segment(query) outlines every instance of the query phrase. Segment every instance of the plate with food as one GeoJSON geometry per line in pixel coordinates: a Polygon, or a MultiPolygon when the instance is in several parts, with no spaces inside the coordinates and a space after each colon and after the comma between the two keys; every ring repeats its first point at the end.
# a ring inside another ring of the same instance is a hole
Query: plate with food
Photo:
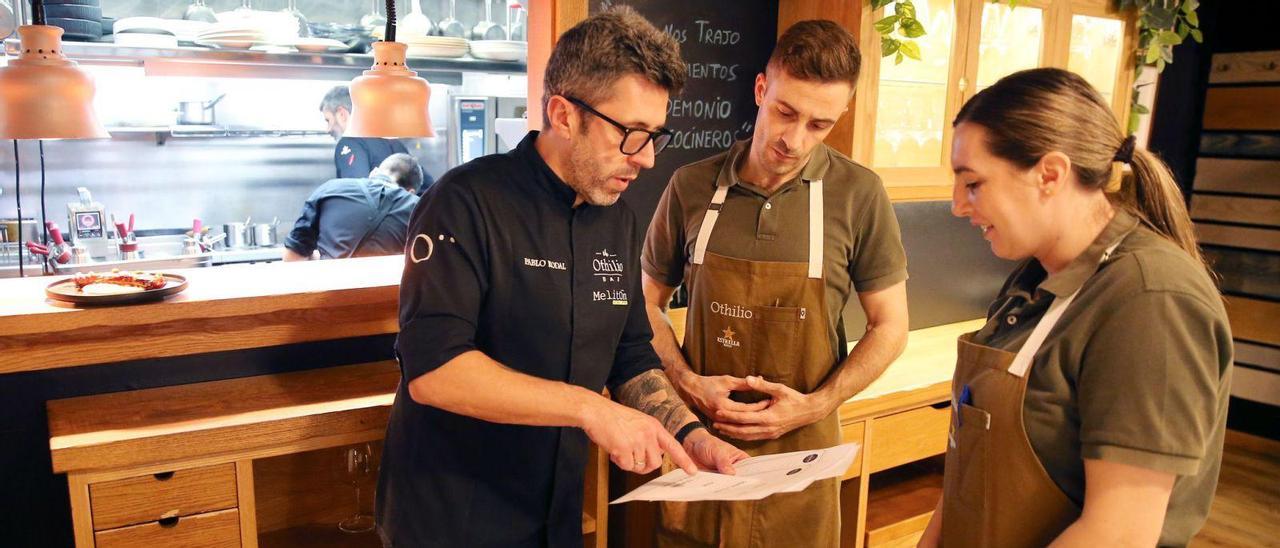
{"type": "Polygon", "coordinates": [[[117,269],[109,272],[83,272],[49,285],[46,289],[47,296],[51,299],[70,303],[95,305],[102,304],[127,304],[157,300],[177,293],[185,289],[189,283],[183,275],[167,273],[132,271],[121,271],[117,269]]]}

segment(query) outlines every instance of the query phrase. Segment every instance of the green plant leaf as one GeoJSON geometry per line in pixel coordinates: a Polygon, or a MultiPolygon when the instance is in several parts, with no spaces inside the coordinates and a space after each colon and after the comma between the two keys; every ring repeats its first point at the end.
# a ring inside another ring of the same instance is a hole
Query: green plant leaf
{"type": "Polygon", "coordinates": [[[895,65],[901,64],[904,58],[903,53],[899,52],[896,54],[895,61],[895,65]]]}
{"type": "Polygon", "coordinates": [[[1144,105],[1140,103],[1135,102],[1132,106],[1133,112],[1144,115],[1150,113],[1149,108],[1144,105]]]}
{"type": "Polygon", "coordinates": [[[1191,25],[1195,27],[1199,27],[1199,21],[1197,12],[1191,11],[1185,14],[1187,22],[1191,25]]]}
{"type": "Polygon", "coordinates": [[[1188,35],[1190,28],[1185,22],[1180,20],[1177,25],[1177,30],[1176,32],[1180,39],[1184,40],[1188,35]]]}
{"type": "Polygon", "coordinates": [[[882,57],[887,57],[895,54],[899,51],[901,43],[896,39],[885,37],[881,37],[881,45],[882,57]]]}
{"type": "Polygon", "coordinates": [[[904,18],[899,21],[899,23],[901,34],[909,38],[918,38],[925,35],[926,31],[922,24],[917,20],[913,18],[910,19],[904,18]]]}
{"type": "Polygon", "coordinates": [[[1160,49],[1158,46],[1152,45],[1147,48],[1145,52],[1144,59],[1145,64],[1152,64],[1161,58],[1160,49]]]}
{"type": "Polygon", "coordinates": [[[918,44],[913,41],[903,41],[900,48],[900,52],[906,56],[917,61],[922,60],[921,53],[918,44]]]}
{"type": "Polygon", "coordinates": [[[878,33],[883,34],[888,34],[892,33],[899,19],[898,15],[891,15],[883,18],[873,23],[873,25],[878,33]]]}
{"type": "Polygon", "coordinates": [[[1161,50],[1161,59],[1167,63],[1172,63],[1173,59],[1172,47],[1162,47],[1161,50]]]}
{"type": "Polygon", "coordinates": [[[1158,73],[1163,72],[1164,69],[1166,65],[1166,61],[1162,58],[1163,59],[1158,59],[1156,63],[1156,69],[1158,73]]]}
{"type": "Polygon", "coordinates": [[[892,0],[872,0],[872,7],[873,11],[880,9],[888,5],[894,1],[892,0]]]}
{"type": "Polygon", "coordinates": [[[1158,36],[1158,41],[1162,44],[1170,46],[1174,46],[1179,44],[1182,42],[1182,38],[1176,32],[1166,31],[1161,31],[1158,36]]]}
{"type": "Polygon", "coordinates": [[[1190,29],[1190,36],[1198,43],[1203,43],[1203,36],[1200,30],[1196,29],[1190,29]]]}
{"type": "Polygon", "coordinates": [[[1182,3],[1181,10],[1184,13],[1189,14],[1196,11],[1199,6],[1199,0],[1187,0],[1182,3]]]}
{"type": "Polygon", "coordinates": [[[904,19],[915,19],[917,15],[916,9],[913,3],[909,0],[898,0],[895,9],[895,14],[900,16],[904,19]]]}

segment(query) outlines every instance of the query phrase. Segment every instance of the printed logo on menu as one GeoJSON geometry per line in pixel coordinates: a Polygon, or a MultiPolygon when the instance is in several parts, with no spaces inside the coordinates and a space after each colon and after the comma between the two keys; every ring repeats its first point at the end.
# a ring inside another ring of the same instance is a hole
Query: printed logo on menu
{"type": "Polygon", "coordinates": [[[740,346],[740,342],[734,338],[735,332],[730,328],[727,327],[721,331],[722,335],[716,338],[717,342],[726,348],[735,348],[740,346]]]}
{"type": "Polygon", "coordinates": [[[595,254],[592,262],[593,274],[599,281],[612,283],[621,282],[623,277],[624,267],[622,261],[618,259],[618,255],[609,253],[606,248],[595,254]]]}

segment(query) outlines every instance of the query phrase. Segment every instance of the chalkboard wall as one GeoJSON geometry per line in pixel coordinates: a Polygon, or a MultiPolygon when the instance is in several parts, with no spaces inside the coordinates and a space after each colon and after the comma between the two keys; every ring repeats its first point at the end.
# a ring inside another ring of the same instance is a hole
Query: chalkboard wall
{"type": "Polygon", "coordinates": [[[680,43],[681,55],[688,67],[688,79],[683,94],[672,98],[668,111],[667,126],[676,132],[672,143],[657,158],[655,167],[642,173],[623,197],[646,227],[673,172],[679,167],[724,151],[736,140],[750,137],[757,110],[754,102],[753,86],[756,75],[762,71],[776,42],[778,0],[746,0],[735,2],[716,0],[604,0],[590,3],[589,14],[598,13],[614,5],[629,5],[680,43]]]}

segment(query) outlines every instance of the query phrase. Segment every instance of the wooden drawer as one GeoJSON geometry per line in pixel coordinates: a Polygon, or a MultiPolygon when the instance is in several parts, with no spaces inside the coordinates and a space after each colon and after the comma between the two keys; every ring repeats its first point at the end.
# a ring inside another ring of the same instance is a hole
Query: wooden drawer
{"type": "Polygon", "coordinates": [[[841,478],[841,481],[853,478],[859,476],[861,472],[862,462],[866,447],[864,436],[866,421],[861,421],[853,423],[841,425],[841,443],[857,443],[861,446],[855,459],[850,467],[841,478]]]}
{"type": "Polygon", "coordinates": [[[95,532],[95,548],[181,547],[186,548],[237,548],[241,546],[238,510],[233,508],[227,510],[181,517],[169,518],[159,521],[104,531],[95,532]]]}
{"type": "Polygon", "coordinates": [[[90,496],[94,530],[98,531],[179,516],[186,516],[237,507],[237,497],[235,469],[233,462],[205,467],[99,483],[90,485],[90,496]]]}
{"type": "Polygon", "coordinates": [[[950,409],[944,401],[938,408],[928,406],[871,420],[870,468],[873,473],[945,452],[948,427],[950,418],[950,409]]]}

